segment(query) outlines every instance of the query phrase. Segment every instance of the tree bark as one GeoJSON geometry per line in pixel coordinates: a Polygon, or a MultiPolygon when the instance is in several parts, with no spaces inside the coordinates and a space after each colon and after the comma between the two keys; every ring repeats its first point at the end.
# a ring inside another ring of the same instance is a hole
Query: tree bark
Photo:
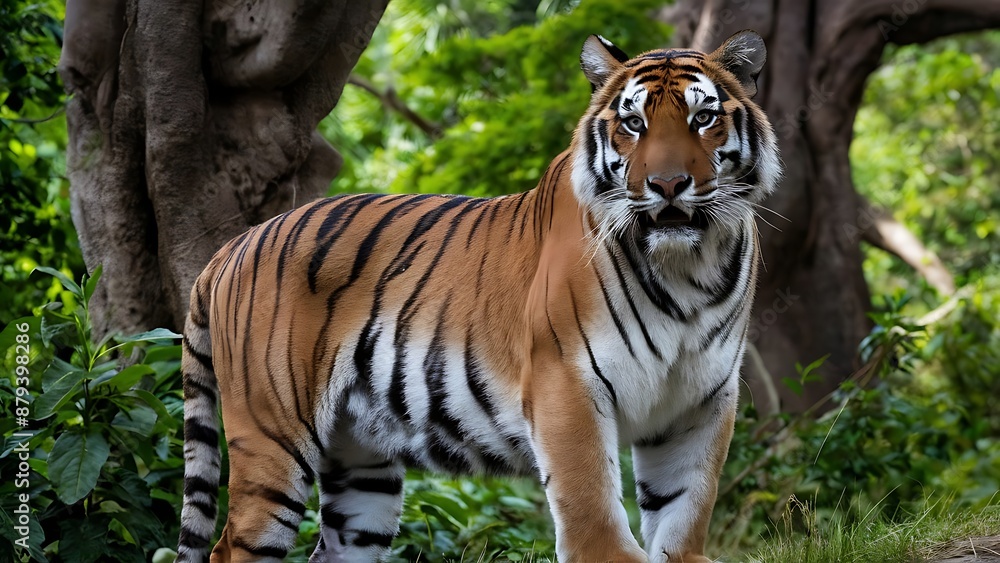
{"type": "Polygon", "coordinates": [[[877,68],[886,44],[922,43],[949,34],[1000,26],[1000,0],[681,0],[660,12],[660,18],[676,25],[674,44],[711,51],[735,31],[752,28],[765,38],[769,52],[756,99],[775,125],[785,166],[785,178],[779,190],[764,204],[789,220],[773,220],[767,210],[760,213],[778,229],[759,221],[765,268],[761,275],[750,336],[761,361],[744,366],[752,394],[763,412],[777,409],[769,398],[777,388],[782,411],[804,411],[857,369],[857,346],[870,330],[870,297],[863,275],[860,243],[870,225],[858,225],[865,204],[852,185],[848,154],[854,122],[868,76],[877,68]],[[786,377],[797,378],[795,363],[805,365],[828,354],[820,381],[806,385],[801,396],[780,383],[786,377]],[[764,385],[763,377],[773,378],[777,385],[764,385]]]}
{"type": "Polygon", "coordinates": [[[68,0],[60,71],[71,98],[67,108],[72,214],[89,271],[103,263],[103,279],[92,301],[95,332],[133,333],[159,326],[182,329],[192,283],[217,248],[250,226],[323,194],[343,163],[340,156],[315,130],[319,121],[334,107],[360,54],[366,46],[389,0],[258,0],[250,2],[171,0],[68,0]]]}

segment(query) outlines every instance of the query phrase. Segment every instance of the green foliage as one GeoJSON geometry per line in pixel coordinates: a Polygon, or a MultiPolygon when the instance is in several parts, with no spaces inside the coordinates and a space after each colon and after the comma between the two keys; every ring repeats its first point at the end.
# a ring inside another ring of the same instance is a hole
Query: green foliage
{"type": "MultiPolygon", "coordinates": [[[[926,329],[901,313],[906,300],[888,300],[871,316],[877,324],[860,348],[867,367],[839,387],[826,414],[816,418],[810,413],[793,417],[783,414],[777,421],[759,418],[750,405],[738,417],[736,434],[720,487],[721,493],[714,517],[717,546],[732,553],[754,546],[758,538],[780,533],[771,523],[787,517],[789,498],[806,499],[795,503],[809,514],[812,524],[828,530],[860,530],[874,522],[889,528],[904,521],[930,497],[947,499],[949,511],[975,511],[1000,500],[1000,439],[978,416],[976,402],[947,390],[924,387],[913,381],[915,371],[925,369],[924,356],[928,342],[926,329]]],[[[849,547],[856,538],[848,534],[839,538],[849,547]]],[[[838,561],[828,553],[816,561],[838,561]]],[[[810,528],[799,526],[794,531],[807,534],[810,528]]],[[[867,561],[864,557],[844,560],[867,561]]]]}
{"type": "Polygon", "coordinates": [[[545,496],[534,481],[490,479],[455,480],[414,473],[408,483],[401,535],[395,542],[394,556],[403,561],[447,559],[459,558],[464,554],[467,559],[490,561],[498,559],[520,561],[554,559],[554,530],[550,519],[538,516],[546,511],[545,496]]]}
{"type": "Polygon", "coordinates": [[[926,560],[949,561],[968,550],[973,538],[995,535],[1000,529],[1000,506],[993,506],[975,513],[953,513],[949,502],[943,500],[932,503],[897,521],[889,521],[875,512],[870,512],[859,522],[848,522],[838,519],[828,522],[820,522],[808,506],[793,500],[780,518],[779,523],[783,528],[772,540],[749,556],[746,560],[755,563],[907,563],[926,560]],[[803,528],[808,532],[803,534],[796,531],[803,528]]]}
{"type": "MultiPolygon", "coordinates": [[[[366,158],[364,165],[348,165],[335,184],[335,191],[377,191],[455,193],[484,196],[522,191],[534,187],[550,161],[569,146],[574,128],[589,103],[590,88],[579,67],[580,48],[588,35],[600,32],[628,52],[636,53],[665,45],[670,29],[648,16],[662,1],[646,0],[625,3],[614,0],[583,0],[570,12],[553,9],[553,2],[541,2],[535,12],[556,13],[533,24],[505,29],[501,26],[529,18],[497,18],[487,13],[459,15],[461,19],[493,21],[499,27],[474,25],[443,39],[434,19],[411,9],[416,2],[393,3],[355,73],[366,76],[382,89],[392,87],[410,108],[442,129],[441,139],[433,140],[394,114],[388,114],[369,93],[348,88],[333,115],[320,128],[335,141],[347,141],[347,154],[366,158]],[[385,115],[381,121],[372,121],[371,115],[385,115]],[[499,31],[491,35],[483,35],[484,30],[499,31]]],[[[530,4],[525,2],[494,2],[491,7],[530,4]]]]}
{"type": "Polygon", "coordinates": [[[1,552],[5,561],[23,560],[28,554],[15,552],[13,524],[16,493],[28,492],[33,510],[30,558],[40,561],[145,561],[157,548],[175,544],[183,462],[179,432],[183,406],[179,380],[180,348],[172,342],[180,336],[161,329],[127,338],[92,340],[88,302],[98,282],[101,269],[78,284],[59,271],[39,267],[64,288],[64,298],[40,308],[36,315],[15,320],[0,333],[0,357],[9,376],[0,380],[0,398],[13,408],[15,396],[27,401],[27,428],[7,417],[2,424],[3,441],[0,474],[14,475],[19,462],[18,446],[30,452],[29,488],[19,488],[13,479],[0,484],[1,552]],[[114,353],[141,360],[121,369],[114,353]],[[29,439],[15,434],[28,431],[29,439]]]}
{"type": "Polygon", "coordinates": [[[64,17],[64,3],[54,0],[35,2],[12,0],[0,4],[0,186],[0,269],[0,323],[5,324],[29,311],[35,306],[55,297],[60,288],[53,280],[29,280],[29,273],[40,264],[52,265],[70,272],[82,273],[84,269],[69,211],[68,182],[65,177],[66,121],[60,114],[65,102],[65,95],[56,71],[62,40],[62,21],[64,17]]]}

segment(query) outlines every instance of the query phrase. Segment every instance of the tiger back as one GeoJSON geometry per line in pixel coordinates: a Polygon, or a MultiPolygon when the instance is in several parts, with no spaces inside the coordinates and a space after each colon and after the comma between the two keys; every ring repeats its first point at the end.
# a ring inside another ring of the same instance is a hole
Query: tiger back
{"type": "Polygon", "coordinates": [[[752,206],[774,188],[781,176],[774,135],[762,111],[750,100],[765,57],[763,41],[753,32],[740,32],[712,54],[679,50],[652,51],[631,59],[598,35],[587,39],[580,61],[595,91],[568,150],[555,158],[534,190],[490,199],[427,195],[352,195],[316,201],[253,228],[218,251],[195,284],[184,338],[185,494],[177,561],[203,561],[208,556],[217,510],[220,464],[217,409],[221,406],[229,454],[229,513],[211,561],[281,560],[292,547],[314,483],[319,485],[322,527],[312,561],[376,561],[385,556],[399,528],[405,469],[412,466],[453,474],[536,475],[544,486],[556,527],[557,555],[561,561],[707,561],[702,553],[720,472],[732,433],[739,373],[758,262],[752,206]],[[630,534],[622,499],[618,450],[631,446],[645,548],[630,534]]]}

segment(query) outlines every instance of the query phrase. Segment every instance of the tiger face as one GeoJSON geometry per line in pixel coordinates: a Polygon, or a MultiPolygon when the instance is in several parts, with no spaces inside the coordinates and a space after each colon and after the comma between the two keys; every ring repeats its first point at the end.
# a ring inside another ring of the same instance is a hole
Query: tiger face
{"type": "Polygon", "coordinates": [[[780,178],[780,165],[774,134],[762,111],[750,99],[756,92],[756,79],[766,59],[764,43],[754,31],[739,32],[711,55],[689,50],[655,50],[631,59],[603,37],[591,36],[585,43],[581,57],[583,70],[594,89],[590,109],[575,133],[574,194],[594,217],[600,240],[609,237],[629,239],[652,249],[679,247],[687,249],[703,241],[713,230],[735,232],[753,215],[753,206],[774,189],[780,178]]]}

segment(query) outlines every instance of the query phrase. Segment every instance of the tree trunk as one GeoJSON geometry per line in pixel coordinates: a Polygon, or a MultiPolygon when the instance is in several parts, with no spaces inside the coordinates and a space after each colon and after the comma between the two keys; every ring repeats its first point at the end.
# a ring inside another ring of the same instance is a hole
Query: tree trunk
{"type": "Polygon", "coordinates": [[[340,156],[314,129],[335,105],[351,71],[368,42],[389,0],[259,0],[244,2],[165,0],[68,0],[60,71],[71,98],[67,108],[72,214],[88,269],[103,265],[103,279],[92,301],[96,333],[132,333],[159,326],[182,329],[191,286],[205,264],[223,243],[253,225],[323,194],[343,163],[340,156]]]}
{"type": "Polygon", "coordinates": [[[868,208],[853,187],[848,156],[854,121],[868,76],[878,67],[886,43],[921,43],[948,34],[1000,26],[1000,0],[682,0],[662,10],[660,18],[676,25],[675,44],[711,51],[735,31],[751,27],[764,37],[769,50],[756,101],[765,109],[776,129],[786,173],[780,189],[764,204],[776,214],[761,209],[759,225],[766,268],[762,273],[749,337],[755,348],[748,356],[746,374],[759,411],[801,411],[814,404],[858,368],[857,348],[872,326],[866,315],[871,303],[863,273],[860,243],[872,220],[862,211],[868,208]],[[781,383],[784,377],[798,378],[795,362],[805,365],[827,355],[820,381],[808,384],[800,396],[781,383]]]}

